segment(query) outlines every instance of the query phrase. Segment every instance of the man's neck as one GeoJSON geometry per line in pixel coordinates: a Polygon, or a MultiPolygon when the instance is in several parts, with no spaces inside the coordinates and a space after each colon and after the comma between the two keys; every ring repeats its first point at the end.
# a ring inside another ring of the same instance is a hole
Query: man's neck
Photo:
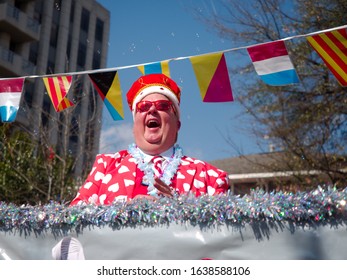
{"type": "MultiPolygon", "coordinates": [[[[159,155],[163,157],[167,160],[172,157],[172,156],[174,152],[174,148],[172,147],[170,148],[169,149],[165,151],[160,154],[159,155]]],[[[144,152],[139,148],[138,148],[144,156],[145,160],[145,161],[149,161],[156,155],[150,155],[144,152]]]]}

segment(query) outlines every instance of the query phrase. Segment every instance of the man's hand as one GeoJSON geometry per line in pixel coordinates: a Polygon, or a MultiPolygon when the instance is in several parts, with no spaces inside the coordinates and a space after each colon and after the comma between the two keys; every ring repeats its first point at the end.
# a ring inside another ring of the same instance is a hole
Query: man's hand
{"type": "Polygon", "coordinates": [[[173,196],[173,189],[167,185],[160,179],[157,177],[154,178],[154,182],[153,184],[155,188],[159,191],[159,193],[164,195],[165,196],[172,198],[173,196]]]}

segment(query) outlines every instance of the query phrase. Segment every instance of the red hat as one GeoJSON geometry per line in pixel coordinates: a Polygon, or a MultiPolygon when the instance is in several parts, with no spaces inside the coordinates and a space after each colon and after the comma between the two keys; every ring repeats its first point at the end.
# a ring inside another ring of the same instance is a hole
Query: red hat
{"type": "Polygon", "coordinates": [[[180,89],[175,82],[170,78],[163,74],[148,74],[141,77],[135,81],[129,90],[127,94],[127,99],[129,107],[133,114],[134,117],[136,104],[140,101],[146,96],[153,93],[158,93],[163,95],[167,97],[174,105],[179,119],[180,116],[180,107],[179,109],[180,101],[180,89]]]}

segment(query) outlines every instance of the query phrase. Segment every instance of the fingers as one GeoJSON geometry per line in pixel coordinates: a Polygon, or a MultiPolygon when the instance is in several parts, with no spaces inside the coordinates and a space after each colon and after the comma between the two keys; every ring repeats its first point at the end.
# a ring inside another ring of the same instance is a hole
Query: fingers
{"type": "Polygon", "coordinates": [[[159,192],[163,194],[164,196],[173,197],[173,195],[172,188],[171,188],[160,179],[157,177],[155,177],[154,180],[154,184],[153,184],[155,188],[157,188],[159,192]]]}

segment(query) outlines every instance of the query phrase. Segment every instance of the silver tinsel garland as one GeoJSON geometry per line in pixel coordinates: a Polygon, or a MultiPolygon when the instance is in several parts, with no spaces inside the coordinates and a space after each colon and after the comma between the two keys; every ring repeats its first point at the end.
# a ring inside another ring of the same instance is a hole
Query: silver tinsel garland
{"type": "Polygon", "coordinates": [[[48,231],[59,233],[73,231],[80,232],[86,227],[97,227],[108,226],[114,229],[119,229],[127,227],[169,225],[170,223],[209,226],[227,225],[241,227],[250,223],[254,229],[256,224],[271,226],[276,223],[288,222],[294,226],[316,226],[329,224],[345,226],[347,221],[347,189],[339,190],[333,187],[319,187],[309,192],[288,193],[282,192],[267,193],[260,190],[252,191],[250,195],[239,196],[228,194],[224,194],[216,196],[203,196],[197,197],[190,195],[177,197],[173,199],[167,198],[161,198],[155,201],[135,200],[131,203],[117,203],[107,206],[100,206],[90,205],[70,207],[66,205],[54,202],[45,205],[29,206],[19,206],[9,203],[0,202],[0,231],[11,231],[18,230],[22,233],[27,234],[48,231]]]}

